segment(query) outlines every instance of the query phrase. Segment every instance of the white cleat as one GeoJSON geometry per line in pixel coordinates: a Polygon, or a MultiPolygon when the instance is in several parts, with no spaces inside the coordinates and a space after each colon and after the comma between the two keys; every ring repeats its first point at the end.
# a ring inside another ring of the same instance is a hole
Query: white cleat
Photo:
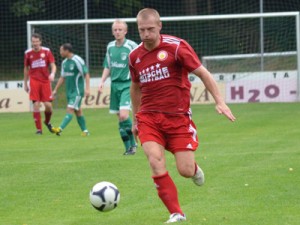
{"type": "Polygon", "coordinates": [[[204,184],[205,180],[204,172],[203,172],[201,168],[197,165],[197,170],[196,174],[192,177],[193,182],[198,186],[202,186],[204,184]]]}
{"type": "Polygon", "coordinates": [[[171,213],[169,220],[164,223],[175,223],[177,222],[186,221],[186,216],[179,213],[173,213],[172,215],[171,213]]]}

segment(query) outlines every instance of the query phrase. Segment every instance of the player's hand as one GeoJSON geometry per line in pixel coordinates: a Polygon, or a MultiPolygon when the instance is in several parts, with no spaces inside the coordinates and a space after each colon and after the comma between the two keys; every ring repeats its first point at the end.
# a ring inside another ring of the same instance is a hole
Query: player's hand
{"type": "Polygon", "coordinates": [[[49,79],[51,82],[54,81],[55,78],[55,74],[53,73],[51,73],[48,78],[49,78],[49,79]]]}
{"type": "Polygon", "coordinates": [[[105,84],[101,81],[98,88],[98,92],[102,93],[103,91],[104,85],[105,84]]]}
{"type": "Polygon", "coordinates": [[[54,90],[52,92],[52,98],[55,99],[56,97],[57,92],[58,91],[54,90]]]}
{"type": "Polygon", "coordinates": [[[90,91],[91,90],[87,89],[85,91],[85,97],[91,96],[90,95],[90,91]]]}
{"type": "Polygon", "coordinates": [[[224,103],[218,103],[216,106],[216,111],[220,114],[222,114],[227,117],[230,121],[234,122],[236,119],[235,117],[228,106],[224,103]]]}
{"type": "Polygon", "coordinates": [[[134,137],[137,144],[139,143],[138,137],[138,133],[137,124],[133,123],[132,128],[132,132],[134,137]]]}
{"type": "Polygon", "coordinates": [[[26,82],[24,85],[24,88],[25,92],[29,93],[27,92],[29,92],[29,88],[26,82]]]}

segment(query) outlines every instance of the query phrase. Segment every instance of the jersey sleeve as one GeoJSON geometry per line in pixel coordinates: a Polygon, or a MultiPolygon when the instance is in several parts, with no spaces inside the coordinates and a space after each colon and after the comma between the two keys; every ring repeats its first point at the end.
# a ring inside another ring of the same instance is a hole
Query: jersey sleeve
{"type": "Polygon", "coordinates": [[[103,63],[103,67],[109,69],[110,67],[110,57],[108,47],[106,53],[105,58],[103,63]]]}
{"type": "Polygon", "coordinates": [[[65,77],[64,70],[64,61],[61,66],[61,77],[65,77]]]}
{"type": "Polygon", "coordinates": [[[182,40],[177,50],[177,59],[180,63],[187,71],[192,72],[201,66],[201,62],[193,49],[186,41],[182,40]]]}
{"type": "Polygon", "coordinates": [[[51,51],[49,49],[48,55],[48,59],[49,63],[55,63],[55,59],[51,51]]]}
{"type": "Polygon", "coordinates": [[[132,65],[131,63],[131,59],[129,56],[129,67],[131,78],[132,81],[136,83],[140,82],[139,81],[139,76],[136,72],[136,71],[132,65]]]}
{"type": "Polygon", "coordinates": [[[29,60],[28,54],[26,53],[25,52],[24,59],[24,67],[28,67],[30,65],[29,60]]]}

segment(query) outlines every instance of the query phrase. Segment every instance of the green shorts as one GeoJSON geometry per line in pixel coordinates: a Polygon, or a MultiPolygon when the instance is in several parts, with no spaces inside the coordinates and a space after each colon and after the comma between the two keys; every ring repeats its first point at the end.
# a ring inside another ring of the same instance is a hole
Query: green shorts
{"type": "Polygon", "coordinates": [[[82,98],[82,96],[74,95],[70,96],[67,96],[68,108],[73,108],[71,109],[79,110],[81,106],[82,98]]]}
{"type": "Polygon", "coordinates": [[[131,110],[131,106],[130,89],[130,82],[124,82],[126,83],[120,82],[112,82],[111,85],[110,104],[110,113],[114,114],[119,113],[119,111],[123,109],[127,110],[131,110]]]}

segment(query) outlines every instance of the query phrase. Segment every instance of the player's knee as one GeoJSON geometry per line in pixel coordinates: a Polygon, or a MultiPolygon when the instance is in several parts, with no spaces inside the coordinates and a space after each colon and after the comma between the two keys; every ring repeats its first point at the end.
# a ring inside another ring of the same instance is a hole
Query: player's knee
{"type": "Polygon", "coordinates": [[[129,116],[126,114],[120,114],[119,116],[119,120],[122,121],[123,121],[127,120],[129,116]]]}
{"type": "Polygon", "coordinates": [[[180,175],[186,178],[189,178],[193,176],[195,172],[195,170],[194,165],[181,165],[183,166],[178,166],[178,171],[180,175]]]}
{"type": "Polygon", "coordinates": [[[155,157],[156,156],[152,157],[148,157],[148,160],[151,168],[154,173],[160,173],[160,171],[165,170],[165,167],[163,158],[159,157],[155,157]]]}

